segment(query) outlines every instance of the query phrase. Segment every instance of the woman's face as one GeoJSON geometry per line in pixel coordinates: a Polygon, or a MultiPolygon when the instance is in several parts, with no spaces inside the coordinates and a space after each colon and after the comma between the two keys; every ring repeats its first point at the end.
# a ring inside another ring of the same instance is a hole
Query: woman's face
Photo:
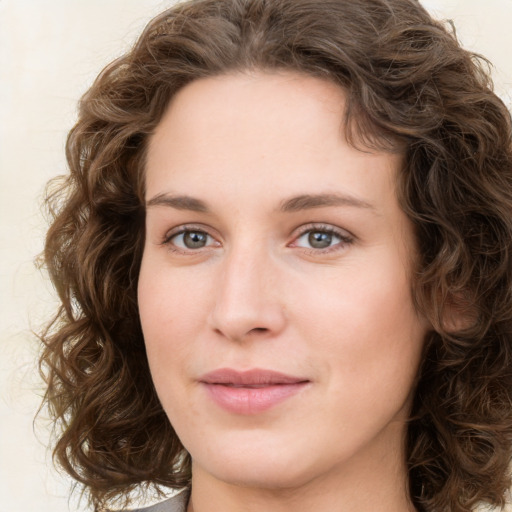
{"type": "Polygon", "coordinates": [[[147,232],[139,283],[140,314],[152,376],[161,402],[180,439],[192,457],[194,475],[203,474],[217,480],[258,487],[294,487],[320,477],[327,477],[389,461],[400,467],[403,450],[403,435],[427,326],[412,307],[410,275],[414,261],[413,229],[397,202],[394,186],[402,156],[381,152],[364,152],[347,145],[342,128],[344,93],[340,88],[323,80],[290,73],[273,74],[255,73],[199,79],[176,94],[151,140],[147,161],[147,232]]]}

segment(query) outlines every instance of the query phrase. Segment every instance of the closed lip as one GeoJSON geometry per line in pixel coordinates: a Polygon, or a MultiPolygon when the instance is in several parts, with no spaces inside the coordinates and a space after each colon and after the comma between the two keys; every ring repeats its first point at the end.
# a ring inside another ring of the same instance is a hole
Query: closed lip
{"type": "Polygon", "coordinates": [[[281,385],[287,385],[300,384],[309,382],[308,378],[294,376],[267,369],[253,369],[242,371],[229,368],[221,368],[210,372],[200,377],[199,381],[206,384],[213,384],[236,387],[258,388],[281,385]]]}
{"type": "Polygon", "coordinates": [[[254,369],[243,371],[227,368],[215,370],[204,375],[200,379],[200,384],[204,387],[206,394],[213,403],[229,413],[239,415],[254,415],[262,413],[293,397],[311,384],[309,380],[302,377],[298,377],[267,369],[254,369]]]}

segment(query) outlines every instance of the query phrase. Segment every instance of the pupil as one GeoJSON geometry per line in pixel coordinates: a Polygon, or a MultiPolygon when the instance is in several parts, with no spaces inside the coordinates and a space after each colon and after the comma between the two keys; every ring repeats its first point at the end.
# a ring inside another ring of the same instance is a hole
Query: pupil
{"type": "Polygon", "coordinates": [[[207,234],[200,232],[186,232],[183,239],[186,247],[190,249],[201,248],[205,246],[207,239],[207,234]]]}
{"type": "Polygon", "coordinates": [[[311,232],[308,237],[309,244],[315,248],[325,248],[330,246],[332,242],[332,235],[328,233],[324,232],[311,232]]]}

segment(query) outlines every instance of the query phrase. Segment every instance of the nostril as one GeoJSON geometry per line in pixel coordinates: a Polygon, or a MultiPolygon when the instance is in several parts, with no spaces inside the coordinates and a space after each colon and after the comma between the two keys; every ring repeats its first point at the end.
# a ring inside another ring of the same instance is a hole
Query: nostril
{"type": "Polygon", "coordinates": [[[268,329],[266,328],[256,327],[258,328],[254,328],[249,332],[261,333],[259,332],[263,333],[268,331],[268,329]]]}

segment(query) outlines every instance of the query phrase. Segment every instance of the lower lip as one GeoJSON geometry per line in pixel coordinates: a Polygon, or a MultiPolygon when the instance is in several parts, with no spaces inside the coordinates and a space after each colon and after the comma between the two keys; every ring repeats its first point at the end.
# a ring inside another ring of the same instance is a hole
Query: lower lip
{"type": "Polygon", "coordinates": [[[264,387],[255,388],[245,387],[235,387],[218,384],[203,383],[207,391],[214,402],[222,408],[232,413],[244,415],[251,415],[263,412],[281,403],[300,392],[309,382],[297,382],[299,383],[271,385],[264,387]]]}

